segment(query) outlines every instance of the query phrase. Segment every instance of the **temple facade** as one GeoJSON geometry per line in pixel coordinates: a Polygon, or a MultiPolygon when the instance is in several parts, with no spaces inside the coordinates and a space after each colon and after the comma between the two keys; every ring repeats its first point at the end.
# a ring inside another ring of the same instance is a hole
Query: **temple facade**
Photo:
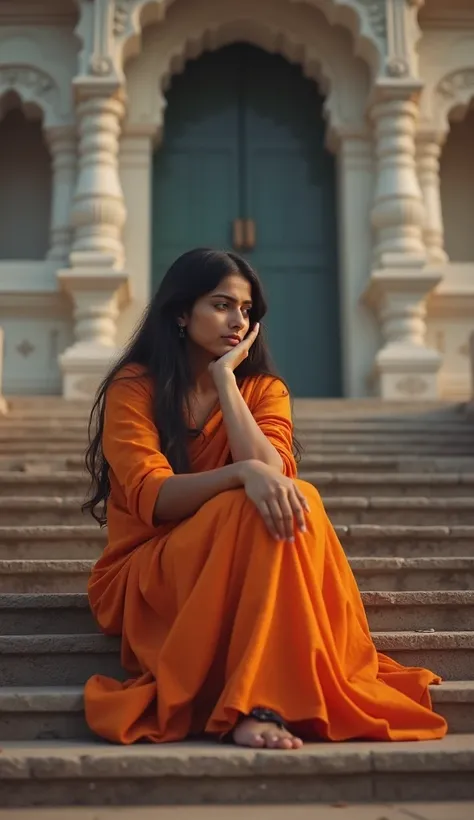
{"type": "Polygon", "coordinates": [[[57,394],[72,398],[90,398],[104,372],[128,338],[171,261],[183,251],[201,245],[238,249],[254,265],[262,277],[270,307],[266,327],[277,364],[297,396],[381,397],[400,400],[466,399],[470,392],[469,341],[474,322],[474,4],[469,0],[126,0],[4,0],[0,5],[0,326],[3,330],[3,394],[57,394]]]}

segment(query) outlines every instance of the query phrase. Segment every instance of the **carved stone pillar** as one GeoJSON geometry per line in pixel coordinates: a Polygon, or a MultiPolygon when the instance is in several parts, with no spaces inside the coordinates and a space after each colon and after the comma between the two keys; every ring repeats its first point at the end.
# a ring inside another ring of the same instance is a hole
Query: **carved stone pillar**
{"type": "Polygon", "coordinates": [[[440,357],[437,351],[427,348],[425,342],[425,299],[442,278],[440,272],[426,267],[427,256],[423,233],[425,221],[425,207],[416,171],[415,154],[415,137],[418,108],[415,94],[418,86],[414,83],[404,83],[401,87],[388,83],[377,89],[378,97],[370,113],[375,127],[375,146],[377,161],[377,176],[372,221],[375,232],[374,262],[367,297],[377,312],[384,342],[376,357],[374,372],[377,389],[382,397],[392,399],[429,399],[437,397],[437,375],[440,365],[440,357]]]}
{"type": "Polygon", "coordinates": [[[444,229],[441,202],[440,187],[440,155],[446,134],[426,131],[421,131],[417,134],[416,143],[416,152],[418,175],[424,202],[423,236],[429,262],[437,264],[446,262],[448,258],[444,248],[444,229]]]}
{"type": "Polygon", "coordinates": [[[376,231],[375,257],[380,264],[406,263],[409,258],[411,264],[421,266],[425,263],[426,253],[422,235],[424,214],[424,207],[415,164],[415,139],[417,105],[414,99],[394,96],[376,103],[370,112],[375,128],[375,149],[377,160],[377,172],[375,198],[372,214],[372,223],[376,231]]]}
{"type": "Polygon", "coordinates": [[[77,162],[77,141],[75,129],[72,125],[63,127],[53,127],[45,130],[45,134],[51,153],[53,173],[53,188],[50,233],[50,247],[47,258],[62,262],[66,262],[71,251],[72,233],[71,208],[74,191],[77,162]]]}
{"type": "Polygon", "coordinates": [[[79,171],[73,206],[73,222],[75,234],[71,259],[74,265],[88,265],[97,255],[102,260],[106,256],[111,267],[120,268],[123,262],[122,230],[125,220],[125,207],[118,169],[118,153],[124,105],[119,95],[112,96],[99,88],[78,103],[77,110],[79,133],[79,171]]]}
{"type": "Polygon", "coordinates": [[[125,219],[125,208],[118,170],[118,149],[124,105],[120,97],[112,92],[109,85],[96,82],[80,87],[77,109],[79,140],[79,169],[72,211],[74,237],[69,269],[58,272],[60,284],[71,296],[73,304],[75,343],[59,358],[63,374],[63,393],[68,398],[86,398],[92,395],[116,353],[115,336],[119,302],[126,298],[127,275],[122,269],[124,254],[122,240],[122,231],[125,219]]]}

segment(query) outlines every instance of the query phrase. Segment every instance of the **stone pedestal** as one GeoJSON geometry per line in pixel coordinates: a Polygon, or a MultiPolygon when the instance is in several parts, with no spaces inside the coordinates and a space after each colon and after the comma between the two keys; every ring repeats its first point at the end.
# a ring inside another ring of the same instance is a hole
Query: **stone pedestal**
{"type": "Polygon", "coordinates": [[[127,299],[128,276],[125,272],[111,270],[105,264],[102,269],[98,266],[94,268],[64,270],[57,273],[61,288],[71,296],[74,306],[73,313],[75,342],[60,358],[59,362],[63,375],[63,393],[67,399],[87,399],[94,395],[100,382],[118,355],[116,344],[116,325],[120,304],[127,299]]]}
{"type": "Polygon", "coordinates": [[[372,271],[370,288],[365,296],[376,312],[380,321],[384,344],[376,356],[373,374],[380,395],[389,400],[437,399],[438,395],[438,373],[441,363],[441,358],[438,352],[427,347],[425,343],[426,325],[426,297],[442,279],[440,272],[428,269],[420,270],[391,268],[372,271]]]}

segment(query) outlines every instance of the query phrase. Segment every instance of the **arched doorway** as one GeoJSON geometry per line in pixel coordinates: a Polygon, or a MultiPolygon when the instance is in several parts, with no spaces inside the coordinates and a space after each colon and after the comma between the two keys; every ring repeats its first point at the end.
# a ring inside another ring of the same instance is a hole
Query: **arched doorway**
{"type": "Polygon", "coordinates": [[[235,219],[246,219],[255,229],[255,247],[240,249],[262,276],[270,308],[266,323],[274,359],[296,396],[340,396],[339,308],[337,272],[336,195],[334,159],[324,146],[323,100],[313,82],[303,77],[300,68],[250,45],[236,44],[189,62],[183,74],[174,77],[168,94],[163,143],[155,154],[153,168],[153,234],[152,265],[154,289],[175,256],[194,246],[232,247],[235,219]]]}

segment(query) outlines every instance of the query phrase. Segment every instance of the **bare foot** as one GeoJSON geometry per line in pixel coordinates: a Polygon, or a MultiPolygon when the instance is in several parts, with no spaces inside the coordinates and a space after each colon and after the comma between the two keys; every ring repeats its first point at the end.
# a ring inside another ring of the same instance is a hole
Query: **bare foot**
{"type": "Polygon", "coordinates": [[[238,745],[256,748],[285,749],[283,750],[297,749],[301,748],[303,744],[302,740],[294,736],[285,729],[280,728],[275,724],[270,722],[266,723],[258,721],[252,718],[244,718],[233,731],[233,740],[238,745]]]}

